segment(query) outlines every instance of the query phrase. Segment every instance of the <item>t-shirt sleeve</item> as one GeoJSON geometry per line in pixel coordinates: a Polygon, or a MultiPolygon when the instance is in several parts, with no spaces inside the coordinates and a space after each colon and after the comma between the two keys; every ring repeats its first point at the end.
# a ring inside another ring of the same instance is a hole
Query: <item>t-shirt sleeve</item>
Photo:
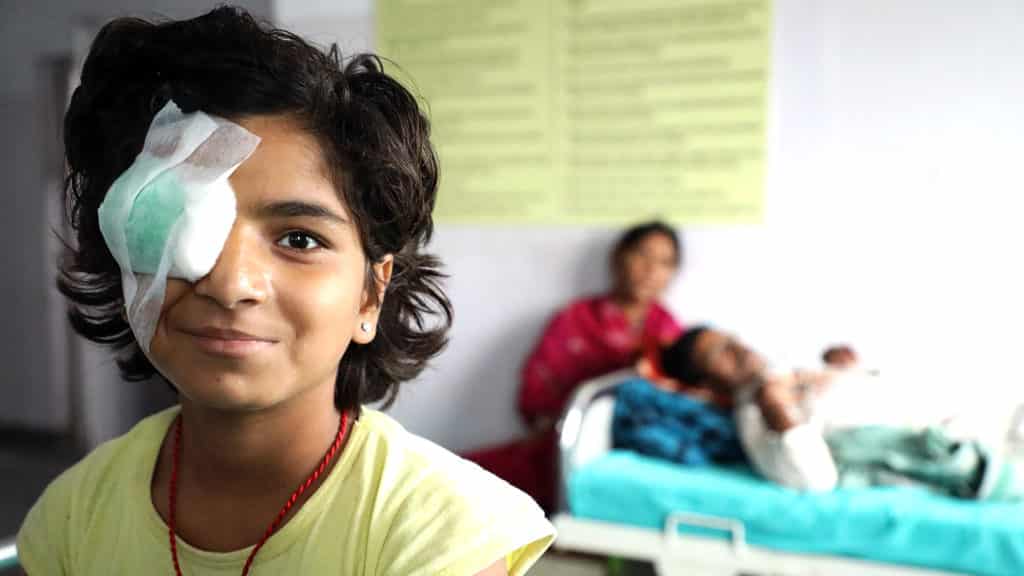
{"type": "Polygon", "coordinates": [[[469,462],[454,459],[447,464],[448,469],[428,471],[408,488],[392,519],[379,556],[378,575],[442,576],[472,576],[504,558],[510,576],[521,576],[538,560],[554,539],[554,528],[545,518],[542,511],[528,496],[469,462]]]}
{"type": "Polygon", "coordinates": [[[46,489],[44,493],[29,511],[17,535],[17,550],[19,564],[28,576],[66,575],[69,564],[67,540],[69,505],[68,483],[59,479],[46,489]]]}

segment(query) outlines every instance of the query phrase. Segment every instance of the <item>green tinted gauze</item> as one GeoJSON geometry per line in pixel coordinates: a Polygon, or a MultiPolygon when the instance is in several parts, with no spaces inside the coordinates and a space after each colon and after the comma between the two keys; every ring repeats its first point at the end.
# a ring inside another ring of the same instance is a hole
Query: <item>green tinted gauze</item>
{"type": "Polygon", "coordinates": [[[127,246],[134,272],[144,274],[155,274],[158,268],[167,242],[176,221],[182,216],[185,206],[186,194],[180,181],[173,172],[168,171],[163,173],[141,190],[134,203],[125,227],[127,246]]]}
{"type": "Polygon", "coordinates": [[[260,139],[237,124],[201,112],[183,113],[174,102],[168,102],[155,116],[147,133],[143,150],[110,187],[98,212],[100,228],[108,248],[121,269],[124,300],[129,324],[142,350],[147,354],[160,317],[168,276],[194,283],[211,271],[231,230],[236,215],[235,196],[228,179],[239,165],[255,151],[260,139]]]}

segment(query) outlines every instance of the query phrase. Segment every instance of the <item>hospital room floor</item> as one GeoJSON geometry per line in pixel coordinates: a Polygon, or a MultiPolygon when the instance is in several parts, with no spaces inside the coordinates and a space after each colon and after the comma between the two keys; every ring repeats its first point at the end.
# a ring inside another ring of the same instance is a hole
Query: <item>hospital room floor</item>
{"type": "MultiPolygon", "coordinates": [[[[593,557],[553,552],[548,552],[535,566],[529,573],[529,576],[605,576],[609,574],[607,560],[593,557]]],[[[654,576],[653,567],[649,564],[630,562],[621,563],[614,573],[618,576],[654,576]]]]}
{"type": "Polygon", "coordinates": [[[587,558],[557,554],[549,552],[535,566],[529,573],[530,576],[605,576],[605,563],[600,561],[587,558]]]}
{"type": "MultiPolygon", "coordinates": [[[[51,480],[77,460],[77,454],[66,441],[60,438],[2,430],[0,434],[0,541],[14,536],[28,510],[51,480]]],[[[8,576],[14,572],[0,570],[0,576],[8,576]]]]}
{"type": "Polygon", "coordinates": [[[5,431],[0,431],[0,540],[15,534],[28,510],[51,480],[78,459],[76,453],[61,438],[5,431]]]}

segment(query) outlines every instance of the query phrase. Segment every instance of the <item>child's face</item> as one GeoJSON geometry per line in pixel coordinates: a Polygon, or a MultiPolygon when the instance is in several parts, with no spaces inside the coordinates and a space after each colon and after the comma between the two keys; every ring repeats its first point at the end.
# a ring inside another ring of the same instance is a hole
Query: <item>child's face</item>
{"type": "MultiPolygon", "coordinates": [[[[256,410],[277,405],[313,388],[333,385],[340,358],[353,339],[366,343],[373,333],[360,330],[362,321],[375,326],[377,308],[367,305],[366,262],[355,225],[326,172],[317,141],[282,117],[254,117],[237,122],[262,139],[256,150],[229,178],[237,198],[238,215],[229,237],[212,271],[194,284],[170,279],[161,315],[151,348],[151,360],[190,402],[223,410],[256,410]]],[[[390,263],[376,268],[387,277],[390,263]]]]}

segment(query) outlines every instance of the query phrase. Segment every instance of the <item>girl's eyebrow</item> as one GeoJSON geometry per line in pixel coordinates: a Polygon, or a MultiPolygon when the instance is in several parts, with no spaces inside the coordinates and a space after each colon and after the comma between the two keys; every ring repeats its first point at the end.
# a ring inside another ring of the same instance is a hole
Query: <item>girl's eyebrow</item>
{"type": "Polygon", "coordinates": [[[348,220],[327,207],[320,204],[302,201],[284,201],[262,205],[257,211],[258,216],[265,218],[311,217],[326,220],[339,225],[345,225],[349,224],[348,220]]]}

